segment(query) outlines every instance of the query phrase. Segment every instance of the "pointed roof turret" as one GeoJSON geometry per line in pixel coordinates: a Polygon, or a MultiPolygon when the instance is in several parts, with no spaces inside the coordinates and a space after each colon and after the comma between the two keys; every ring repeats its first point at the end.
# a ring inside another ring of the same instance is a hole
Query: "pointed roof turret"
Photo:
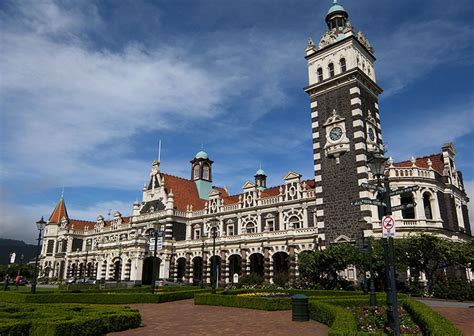
{"type": "Polygon", "coordinates": [[[48,221],[51,224],[60,224],[62,219],[65,218],[69,221],[69,219],[64,199],[64,195],[62,193],[61,197],[52,213],[51,214],[48,221]]]}

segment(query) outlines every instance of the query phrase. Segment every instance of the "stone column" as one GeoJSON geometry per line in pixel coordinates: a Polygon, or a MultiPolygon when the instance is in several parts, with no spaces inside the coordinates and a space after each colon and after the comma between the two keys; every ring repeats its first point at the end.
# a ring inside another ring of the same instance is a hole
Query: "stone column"
{"type": "Polygon", "coordinates": [[[229,266],[228,262],[226,258],[226,251],[222,250],[221,251],[220,255],[221,259],[221,266],[220,281],[225,282],[223,283],[228,283],[229,273],[229,266]]]}
{"type": "Polygon", "coordinates": [[[187,252],[186,255],[186,259],[185,278],[185,282],[189,284],[193,283],[192,282],[192,276],[191,257],[191,252],[187,252]]]}
{"type": "Polygon", "coordinates": [[[243,276],[247,275],[247,254],[248,254],[246,249],[242,248],[241,251],[241,275],[243,276]]]}
{"type": "Polygon", "coordinates": [[[270,276],[271,271],[270,268],[271,268],[270,249],[269,247],[265,247],[263,250],[264,254],[264,276],[265,282],[270,282],[271,274],[270,276]]]}
{"type": "Polygon", "coordinates": [[[296,269],[295,250],[295,246],[291,245],[290,247],[289,245],[289,282],[291,286],[294,282],[296,278],[296,269]]]}

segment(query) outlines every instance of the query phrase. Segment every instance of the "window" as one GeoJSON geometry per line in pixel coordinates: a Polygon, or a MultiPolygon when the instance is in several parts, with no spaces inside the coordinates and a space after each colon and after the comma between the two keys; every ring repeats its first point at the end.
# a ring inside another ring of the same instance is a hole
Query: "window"
{"type": "Polygon", "coordinates": [[[234,225],[232,224],[228,224],[227,227],[227,235],[229,236],[233,236],[234,234],[234,225]]]}
{"type": "Polygon", "coordinates": [[[341,72],[345,72],[346,70],[346,62],[344,58],[341,58],[340,60],[340,64],[341,72]]]}
{"type": "Polygon", "coordinates": [[[194,232],[194,239],[200,239],[201,237],[201,230],[199,229],[195,229],[194,232]]]}
{"type": "Polygon", "coordinates": [[[333,63],[329,63],[328,67],[329,73],[329,77],[333,77],[334,75],[334,65],[333,63]]]}
{"type": "Polygon", "coordinates": [[[200,175],[199,177],[200,173],[199,175],[199,167],[198,165],[194,166],[193,171],[194,180],[195,179],[199,179],[200,175]]]}
{"type": "MultiPolygon", "coordinates": [[[[405,209],[402,210],[402,213],[403,219],[415,219],[415,209],[412,207],[405,209]]],[[[410,193],[406,194],[402,194],[401,197],[401,205],[404,205],[414,203],[413,195],[410,193]]]]}
{"type": "Polygon", "coordinates": [[[250,234],[251,233],[256,233],[256,225],[252,222],[251,222],[246,225],[246,233],[250,234]]]}
{"type": "Polygon", "coordinates": [[[431,204],[431,198],[429,193],[427,192],[426,191],[423,195],[423,203],[425,215],[425,218],[430,220],[433,219],[431,204]]]}
{"type": "Polygon", "coordinates": [[[318,82],[322,82],[323,80],[323,72],[322,68],[318,68],[317,70],[318,82]]]}
{"type": "Polygon", "coordinates": [[[274,221],[272,218],[271,220],[267,220],[266,225],[268,229],[268,231],[274,231],[275,229],[274,221]]]}
{"type": "Polygon", "coordinates": [[[300,219],[296,216],[292,216],[289,220],[289,228],[292,228],[297,229],[301,227],[300,219]]]}
{"type": "Polygon", "coordinates": [[[208,165],[204,165],[203,170],[203,179],[208,180],[210,179],[210,169],[208,165]]]}

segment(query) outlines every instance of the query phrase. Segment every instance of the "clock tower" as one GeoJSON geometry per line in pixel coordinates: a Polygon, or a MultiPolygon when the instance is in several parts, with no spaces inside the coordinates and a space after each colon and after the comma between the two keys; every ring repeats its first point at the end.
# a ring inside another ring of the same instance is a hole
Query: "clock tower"
{"type": "Polygon", "coordinates": [[[378,97],[382,90],[376,83],[374,64],[375,60],[374,51],[364,34],[352,27],[347,11],[335,0],[326,16],[327,31],[321,37],[318,46],[310,39],[305,51],[308,64],[309,85],[305,89],[310,98],[313,142],[313,155],[317,205],[316,218],[318,229],[326,241],[354,240],[362,235],[362,230],[367,229],[361,220],[371,222],[371,211],[377,211],[375,206],[365,205],[355,207],[350,204],[352,200],[362,197],[374,197],[370,192],[361,190],[358,185],[369,180],[369,173],[367,165],[367,157],[369,152],[383,149],[378,102],[378,97]]]}

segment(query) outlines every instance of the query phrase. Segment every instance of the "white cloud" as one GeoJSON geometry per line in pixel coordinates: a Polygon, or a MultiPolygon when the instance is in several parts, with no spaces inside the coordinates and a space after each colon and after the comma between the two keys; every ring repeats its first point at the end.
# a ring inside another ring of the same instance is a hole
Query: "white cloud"
{"type": "Polygon", "coordinates": [[[464,184],[465,190],[468,196],[472,200],[468,203],[469,219],[471,226],[471,233],[474,233],[474,180],[467,180],[469,181],[464,181],[464,184]]]}
{"type": "Polygon", "coordinates": [[[474,28],[456,21],[432,20],[428,21],[411,22],[400,25],[390,34],[385,35],[375,43],[378,61],[378,77],[385,87],[384,98],[397,93],[416,80],[442,64],[464,62],[472,62],[471,58],[470,44],[465,41],[474,34],[474,28]]]}

